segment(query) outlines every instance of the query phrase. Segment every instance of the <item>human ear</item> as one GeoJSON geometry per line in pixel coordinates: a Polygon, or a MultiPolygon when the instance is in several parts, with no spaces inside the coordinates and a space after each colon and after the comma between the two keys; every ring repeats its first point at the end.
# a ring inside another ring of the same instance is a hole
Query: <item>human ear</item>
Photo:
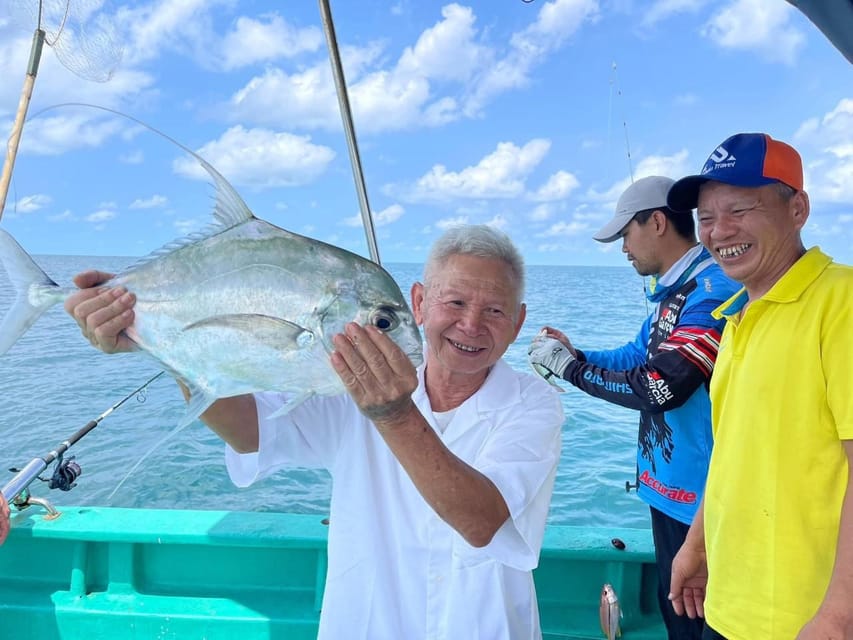
{"type": "Polygon", "coordinates": [[[419,282],[415,282],[411,288],[410,294],[413,314],[416,322],[419,326],[423,324],[423,310],[425,295],[424,285],[419,282]]]}
{"type": "Polygon", "coordinates": [[[796,227],[799,230],[804,227],[810,213],[810,204],[808,196],[805,191],[799,191],[789,200],[789,209],[796,227]]]}

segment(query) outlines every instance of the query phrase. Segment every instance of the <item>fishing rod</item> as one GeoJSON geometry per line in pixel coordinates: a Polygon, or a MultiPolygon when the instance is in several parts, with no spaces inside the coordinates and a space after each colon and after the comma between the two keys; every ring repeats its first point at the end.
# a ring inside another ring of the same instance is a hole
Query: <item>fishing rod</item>
{"type": "Polygon", "coordinates": [[[342,119],[347,141],[350,158],[365,232],[371,258],[376,264],[381,264],[373,220],[369,205],[364,176],[359,153],[345,79],[338,48],[331,11],[328,0],[319,0],[322,21],[329,51],[330,60],[342,119]]]}
{"type": "MultiPolygon", "coordinates": [[[[624,114],[624,106],[622,102],[622,92],[619,84],[617,72],[617,63],[613,61],[611,67],[610,90],[610,99],[608,117],[608,157],[610,148],[613,98],[614,87],[616,93],[620,115],[624,132],[627,163],[631,185],[634,183],[634,175],[630,144],[629,140],[627,119],[624,114]]],[[[646,314],[650,313],[647,295],[648,288],[645,276],[641,276],[646,314]]],[[[626,491],[629,491],[628,483],[626,483],[626,491]]]]}
{"type": "Polygon", "coordinates": [[[30,484],[37,478],[48,483],[50,489],[71,490],[82,471],[79,465],[72,459],[63,459],[64,453],[92,430],[105,418],[131,398],[145,390],[148,386],[165,373],[161,371],[81,428],[70,437],[44,456],[34,458],[22,469],[10,469],[17,474],[2,488],[2,494],[6,501],[14,504],[20,508],[27,506],[32,502],[44,505],[52,515],[56,511],[42,500],[29,497],[27,490],[30,484]],[[53,461],[57,461],[52,476],[48,481],[38,475],[47,468],[53,461]]]}

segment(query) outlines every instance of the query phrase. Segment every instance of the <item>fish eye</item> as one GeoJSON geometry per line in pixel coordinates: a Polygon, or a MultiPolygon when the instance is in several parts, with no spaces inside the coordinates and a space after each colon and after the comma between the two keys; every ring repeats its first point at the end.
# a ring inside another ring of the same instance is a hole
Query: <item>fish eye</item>
{"type": "Polygon", "coordinates": [[[388,307],[379,307],[371,313],[369,320],[370,324],[371,324],[382,332],[387,332],[396,328],[399,324],[399,319],[395,310],[388,307]]]}

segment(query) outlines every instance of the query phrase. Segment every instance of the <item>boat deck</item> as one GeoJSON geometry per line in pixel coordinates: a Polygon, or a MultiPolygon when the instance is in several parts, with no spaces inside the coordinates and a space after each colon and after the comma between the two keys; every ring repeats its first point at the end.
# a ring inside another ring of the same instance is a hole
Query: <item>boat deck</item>
{"type": "MultiPolygon", "coordinates": [[[[58,519],[50,520],[34,508],[13,515],[13,529],[5,545],[0,548],[0,640],[191,640],[292,640],[315,639],[326,570],[326,527],[317,516],[273,513],[66,507],[58,519]]],[[[547,530],[539,568],[535,572],[544,637],[549,640],[602,638],[597,608],[602,583],[613,584],[623,606],[623,638],[627,640],[656,640],[665,637],[655,598],[656,578],[650,531],[633,529],[606,529],[550,526],[547,530]],[[625,542],[626,550],[617,550],[610,542],[616,536],[625,542]]]]}

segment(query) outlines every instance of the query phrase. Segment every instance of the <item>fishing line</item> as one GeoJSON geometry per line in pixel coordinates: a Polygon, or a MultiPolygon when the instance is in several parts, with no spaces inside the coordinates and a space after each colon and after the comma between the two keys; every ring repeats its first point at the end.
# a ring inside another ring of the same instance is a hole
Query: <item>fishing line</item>
{"type": "Polygon", "coordinates": [[[633,185],[634,179],[631,152],[628,131],[627,121],[624,115],[624,110],[622,102],[622,92],[618,80],[617,66],[615,60],[612,64],[612,85],[615,85],[616,89],[617,99],[619,103],[620,115],[622,121],[625,139],[627,160],[630,179],[633,185]]]}
{"type": "MultiPolygon", "coordinates": [[[[58,488],[64,491],[68,491],[74,486],[76,478],[82,473],[80,466],[72,458],[63,459],[64,453],[90,432],[104,419],[134,396],[141,396],[141,403],[145,400],[144,390],[166,372],[160,371],[136,389],[111,406],[97,417],[89,422],[70,437],[44,456],[34,458],[22,469],[9,469],[17,474],[2,488],[2,494],[7,502],[12,502],[24,493],[28,487],[35,479],[39,479],[49,484],[49,489],[58,488]],[[38,475],[54,461],[58,462],[50,479],[42,478],[38,475]]],[[[26,498],[18,502],[18,506],[24,506],[28,503],[26,498]]]]}
{"type": "MultiPolygon", "coordinates": [[[[631,185],[634,183],[634,178],[630,145],[627,121],[624,114],[624,106],[622,102],[622,92],[618,82],[617,65],[615,61],[612,63],[610,84],[611,88],[610,93],[610,106],[608,120],[608,158],[611,137],[612,113],[613,90],[615,86],[617,98],[619,103],[619,110],[622,121],[625,140],[627,161],[631,185]]],[[[646,278],[642,275],[643,297],[647,317],[650,313],[648,302],[648,290],[646,278]]]]}

